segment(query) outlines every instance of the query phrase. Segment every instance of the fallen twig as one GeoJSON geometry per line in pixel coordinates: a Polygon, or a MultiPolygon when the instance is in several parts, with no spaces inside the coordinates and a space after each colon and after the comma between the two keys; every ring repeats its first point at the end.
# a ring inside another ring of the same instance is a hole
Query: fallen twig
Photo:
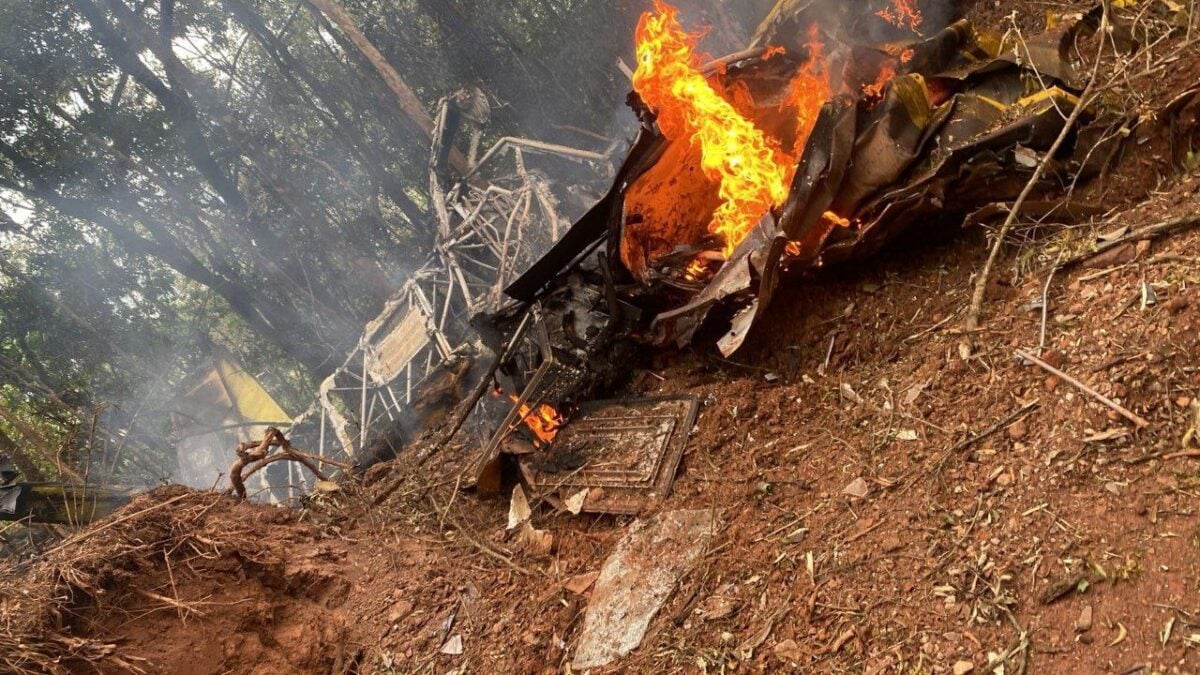
{"type": "Polygon", "coordinates": [[[944,452],[932,470],[937,472],[949,457],[996,433],[1035,409],[1041,404],[1037,401],[1024,404],[1021,408],[993,424],[983,431],[959,442],[944,452]]]}
{"type": "MultiPolygon", "coordinates": [[[[1131,232],[1121,237],[1100,243],[1093,249],[1073,256],[1056,265],[1059,270],[1084,262],[1112,249],[1130,243],[1155,239],[1168,236],[1200,225],[1200,214],[1192,214],[1183,217],[1151,225],[1131,232]]],[[[1158,256],[1149,262],[1176,261],[1177,256],[1158,256]]],[[[1183,257],[1184,262],[1191,260],[1183,257]]]]}
{"type": "Polygon", "coordinates": [[[1047,363],[1041,359],[1022,350],[1016,350],[1015,355],[1019,358],[1027,360],[1031,362],[1094,398],[1130,421],[1140,428],[1149,427],[1149,422],[1115,402],[1073,377],[1047,363]]]}
{"type": "MultiPolygon", "coordinates": [[[[997,235],[988,257],[976,281],[967,315],[965,326],[967,333],[973,333],[978,330],[980,316],[987,284],[1007,234],[1017,219],[1022,208],[1053,159],[1064,144],[1083,112],[1091,103],[1104,47],[1106,42],[1101,38],[1088,83],[1051,147],[1040,159],[1033,173],[1011,208],[997,235]]],[[[1102,16],[1098,34],[1105,35],[1108,24],[1107,7],[1102,16]]]]}

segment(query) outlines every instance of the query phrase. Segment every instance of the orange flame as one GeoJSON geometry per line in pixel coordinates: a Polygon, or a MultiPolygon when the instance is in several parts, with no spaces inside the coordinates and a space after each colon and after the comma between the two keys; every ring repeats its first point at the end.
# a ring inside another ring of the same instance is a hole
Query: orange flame
{"type": "MultiPolygon", "coordinates": [[[[813,24],[808,31],[808,43],[810,58],[789,84],[789,91],[784,106],[795,108],[797,117],[797,131],[795,144],[792,150],[793,157],[797,159],[801,156],[805,145],[815,126],[821,107],[831,96],[831,92],[827,62],[817,26],[813,24]]],[[[788,177],[789,184],[794,173],[794,166],[788,177]]]]}
{"type": "Polygon", "coordinates": [[[877,12],[876,15],[893,25],[902,28],[906,28],[918,34],[923,21],[922,13],[913,0],[891,0],[891,5],[877,12]]]}
{"type": "Polygon", "coordinates": [[[894,62],[890,60],[883,63],[877,76],[874,82],[870,84],[863,84],[862,91],[866,99],[877,100],[882,98],[887,84],[896,76],[897,72],[894,62]]]}
{"type": "Polygon", "coordinates": [[[689,281],[699,281],[707,276],[707,264],[702,258],[696,258],[691,261],[684,272],[684,278],[689,281]]]}
{"type": "MultiPolygon", "coordinates": [[[[729,258],[762,216],[786,200],[795,167],[794,158],[786,156],[754,123],[746,118],[709,83],[699,69],[695,50],[696,36],[686,33],[679,22],[677,9],[660,0],[656,0],[654,12],[643,14],[637,28],[637,68],[633,80],[634,87],[646,105],[657,112],[660,131],[670,140],[685,140],[700,146],[701,171],[719,185],[718,194],[722,201],[714,212],[708,230],[720,238],[724,257],[729,258]]],[[[797,139],[797,147],[802,148],[820,107],[828,96],[828,84],[812,93],[805,88],[817,73],[802,73],[804,85],[794,83],[791,97],[800,108],[802,137],[797,139]]]]}
{"type": "MultiPolygon", "coordinates": [[[[526,425],[540,441],[549,444],[555,439],[559,430],[565,422],[562,416],[552,407],[547,404],[540,404],[536,410],[523,403],[519,407],[519,413],[526,425]]],[[[510,394],[510,399],[514,402],[518,401],[519,397],[510,394]]]]}
{"type": "Polygon", "coordinates": [[[827,211],[822,214],[824,219],[838,226],[845,227],[850,227],[853,222],[849,219],[841,216],[831,211],[827,211]]]}
{"type": "MultiPolygon", "coordinates": [[[[853,222],[850,219],[842,217],[832,211],[827,211],[822,214],[822,218],[832,224],[842,227],[851,227],[853,222]]],[[[787,242],[784,251],[786,255],[794,258],[800,256],[803,250],[801,241],[792,240],[787,242]]]]}

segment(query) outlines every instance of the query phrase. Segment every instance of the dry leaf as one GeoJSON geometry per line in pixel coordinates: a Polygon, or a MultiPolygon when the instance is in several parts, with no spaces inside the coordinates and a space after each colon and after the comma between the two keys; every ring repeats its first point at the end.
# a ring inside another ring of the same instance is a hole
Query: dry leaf
{"type": "Polygon", "coordinates": [[[531,510],[522,486],[518,484],[514,489],[512,495],[508,519],[507,530],[511,531],[529,520],[531,516],[531,510]]]}
{"type": "Polygon", "coordinates": [[[574,576],[563,585],[565,589],[577,595],[583,595],[595,582],[599,575],[598,571],[574,576]]]}
{"type": "Polygon", "coordinates": [[[839,391],[842,397],[857,404],[861,404],[864,403],[864,399],[854,390],[852,386],[847,383],[842,383],[839,388],[839,391]]]}
{"type": "Polygon", "coordinates": [[[460,634],[456,634],[448,639],[444,645],[439,650],[441,654],[454,656],[463,655],[463,639],[460,634]]]}
{"type": "Polygon", "coordinates": [[[1127,630],[1122,623],[1118,622],[1117,625],[1118,633],[1116,637],[1113,641],[1108,644],[1109,647],[1115,646],[1119,644],[1125,640],[1127,636],[1127,630]]]}
{"type": "Polygon", "coordinates": [[[579,515],[583,509],[585,503],[589,493],[589,488],[584,489],[565,499],[565,509],[573,515],[579,515]]]}

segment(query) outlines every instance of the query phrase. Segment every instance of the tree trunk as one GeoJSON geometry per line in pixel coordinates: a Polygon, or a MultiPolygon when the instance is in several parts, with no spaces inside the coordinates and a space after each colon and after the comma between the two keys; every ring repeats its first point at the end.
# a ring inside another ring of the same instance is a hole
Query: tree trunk
{"type": "MultiPolygon", "coordinates": [[[[382,54],[359,29],[353,18],[336,0],[306,0],[332,20],[351,41],[365,58],[375,69],[394,95],[411,122],[420,130],[427,141],[431,141],[434,124],[433,120],[413,91],[403,80],[382,54]]],[[[450,165],[458,172],[465,175],[468,170],[467,159],[455,150],[451,152],[450,165]]]]}
{"type": "Polygon", "coordinates": [[[7,456],[21,473],[21,478],[30,482],[39,482],[45,480],[41,469],[34,463],[25,451],[0,428],[0,455],[7,456]]]}
{"type": "Polygon", "coordinates": [[[402,212],[414,228],[419,228],[426,219],[420,208],[404,193],[404,188],[385,166],[372,144],[364,137],[358,125],[347,119],[342,107],[343,102],[309,71],[307,67],[293,56],[287,46],[269,29],[261,16],[241,0],[223,0],[223,5],[256,39],[284,76],[290,80],[303,82],[320,101],[334,119],[327,122],[336,139],[344,139],[375,179],[379,181],[385,194],[402,212]]]}

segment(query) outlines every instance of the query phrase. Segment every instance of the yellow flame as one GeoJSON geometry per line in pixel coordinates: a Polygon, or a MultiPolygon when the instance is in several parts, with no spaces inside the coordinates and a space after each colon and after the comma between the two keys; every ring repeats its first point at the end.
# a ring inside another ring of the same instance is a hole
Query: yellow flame
{"type": "Polygon", "coordinates": [[[761,217],[787,198],[793,163],[775,148],[762,131],[742,115],[716,91],[699,70],[695,52],[695,37],[686,33],[679,22],[677,9],[657,0],[655,12],[643,14],[637,29],[637,68],[633,78],[634,87],[646,104],[657,113],[659,128],[671,140],[687,139],[701,147],[701,167],[706,176],[718,182],[722,203],[714,213],[708,230],[721,238],[724,256],[728,258],[761,217]]]}

